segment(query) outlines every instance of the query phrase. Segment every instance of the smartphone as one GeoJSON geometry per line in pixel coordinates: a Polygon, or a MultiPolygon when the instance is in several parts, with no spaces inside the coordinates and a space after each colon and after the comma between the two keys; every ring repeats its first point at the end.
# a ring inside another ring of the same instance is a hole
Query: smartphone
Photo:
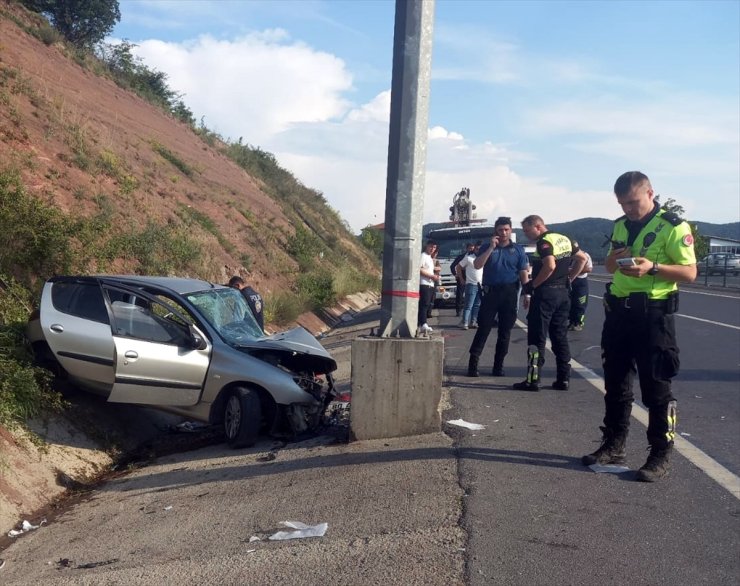
{"type": "Polygon", "coordinates": [[[621,267],[627,267],[636,266],[637,264],[635,258],[631,257],[629,258],[620,258],[616,259],[617,264],[621,267]]]}

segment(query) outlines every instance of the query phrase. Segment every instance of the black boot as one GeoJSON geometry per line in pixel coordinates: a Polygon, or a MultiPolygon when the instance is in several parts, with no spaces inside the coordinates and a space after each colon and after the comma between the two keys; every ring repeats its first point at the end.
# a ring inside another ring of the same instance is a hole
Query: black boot
{"type": "Polygon", "coordinates": [[[511,387],[515,390],[534,391],[540,391],[539,378],[539,362],[540,356],[538,348],[534,345],[530,345],[528,348],[528,363],[527,376],[525,380],[515,384],[511,387]]]}
{"type": "Polygon", "coordinates": [[[558,372],[556,379],[552,385],[552,389],[558,390],[565,391],[569,389],[570,370],[571,370],[570,365],[566,364],[562,369],[559,367],[558,372]]]}
{"type": "Polygon", "coordinates": [[[479,377],[478,366],[479,357],[471,354],[469,359],[467,375],[469,377],[479,377]]]}
{"type": "Polygon", "coordinates": [[[506,376],[503,366],[503,359],[498,359],[498,357],[494,357],[494,363],[491,374],[495,377],[502,377],[506,376]]]}
{"type": "Polygon", "coordinates": [[[669,457],[674,443],[669,441],[667,445],[660,447],[652,446],[646,463],[638,470],[636,480],[644,482],[655,482],[668,475],[670,468],[669,457]]]}
{"type": "Polygon", "coordinates": [[[625,449],[627,434],[627,430],[611,430],[605,427],[600,427],[603,433],[602,444],[595,452],[582,457],[582,463],[586,466],[597,464],[605,465],[607,464],[624,465],[626,461],[626,453],[625,449]]]}

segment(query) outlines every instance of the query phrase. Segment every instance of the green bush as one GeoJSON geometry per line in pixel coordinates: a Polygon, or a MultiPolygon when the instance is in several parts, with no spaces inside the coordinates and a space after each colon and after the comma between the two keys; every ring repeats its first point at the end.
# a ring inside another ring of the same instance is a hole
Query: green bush
{"type": "Polygon", "coordinates": [[[292,322],[302,313],[307,310],[307,306],[306,301],[294,293],[287,291],[279,291],[265,297],[264,304],[264,318],[266,323],[282,325],[292,322]]]}
{"type": "Polygon", "coordinates": [[[10,277],[0,275],[0,425],[7,427],[16,427],[25,422],[28,418],[37,416],[45,411],[61,410],[63,403],[60,395],[51,389],[51,373],[43,369],[33,366],[32,358],[24,342],[24,331],[28,316],[30,304],[30,293],[10,277]]]}
{"type": "Polygon", "coordinates": [[[298,276],[297,287],[299,295],[307,300],[310,308],[316,310],[327,307],[335,303],[337,298],[333,286],[333,279],[330,273],[322,270],[322,271],[303,273],[298,276]]]}

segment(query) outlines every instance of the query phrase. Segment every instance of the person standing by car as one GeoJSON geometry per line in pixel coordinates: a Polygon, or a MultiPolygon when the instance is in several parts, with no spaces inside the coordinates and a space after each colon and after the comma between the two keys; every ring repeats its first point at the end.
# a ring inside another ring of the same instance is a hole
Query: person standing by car
{"type": "Polygon", "coordinates": [[[478,327],[477,322],[481,300],[480,293],[480,289],[483,273],[483,268],[476,269],[474,265],[474,261],[482,243],[479,240],[477,243],[468,245],[469,253],[456,265],[456,274],[458,281],[462,281],[465,285],[464,292],[465,304],[461,326],[463,329],[474,328],[478,327]]]}
{"type": "Polygon", "coordinates": [[[450,266],[450,271],[452,275],[456,280],[456,297],[455,301],[456,317],[460,317],[462,313],[465,303],[465,293],[466,289],[465,272],[458,272],[457,267],[460,262],[474,250],[474,243],[466,243],[464,251],[454,259],[450,266]]]}
{"type": "Polygon", "coordinates": [[[233,276],[229,281],[228,286],[239,290],[245,298],[251,310],[261,329],[264,331],[263,297],[250,286],[246,284],[244,280],[238,276],[233,276]]]}
{"type": "Polygon", "coordinates": [[[522,220],[522,228],[528,239],[536,242],[536,249],[534,253],[532,279],[524,286],[525,299],[524,304],[529,310],[527,315],[528,367],[526,380],[513,385],[514,390],[540,391],[540,370],[543,365],[546,340],[549,334],[556,360],[556,380],[551,387],[557,390],[565,390],[569,388],[571,358],[567,334],[570,303],[568,285],[573,275],[579,274],[587,258],[567,236],[548,230],[541,216],[531,215],[522,220]]]}
{"type": "Polygon", "coordinates": [[[523,247],[511,241],[511,220],[507,217],[499,217],[496,221],[490,242],[482,245],[474,262],[474,268],[483,269],[482,282],[482,298],[478,318],[478,329],[469,350],[468,377],[479,377],[478,362],[492,328],[494,320],[498,314],[498,334],[492,371],[492,376],[505,376],[503,366],[508,350],[511,331],[516,321],[517,305],[517,296],[520,284],[526,283],[528,276],[528,260],[523,247]]]}
{"type": "MultiPolygon", "coordinates": [[[[569,325],[568,329],[571,331],[582,331],[585,321],[585,315],[588,304],[589,290],[588,275],[593,269],[593,262],[588,252],[582,251],[586,258],[586,263],[579,274],[574,277],[570,284],[570,304],[569,325]]],[[[578,243],[574,241],[574,245],[579,248],[578,243]]]]}
{"type": "Polygon", "coordinates": [[[691,227],[675,214],[662,210],[654,198],[653,188],[647,176],[637,170],[621,174],[614,184],[614,193],[625,214],[616,221],[611,240],[612,244],[605,263],[607,271],[614,276],[604,297],[605,319],[601,341],[605,387],[605,411],[602,444],[596,451],[583,457],[582,464],[623,464],[625,459],[625,448],[634,396],[632,386],[635,369],[639,376],[643,402],[649,412],[647,435],[650,451],[646,462],[637,473],[637,480],[653,483],[669,473],[669,460],[676,429],[676,402],[671,389],[671,381],[679,371],[679,357],[675,332],[674,315],[678,308],[678,283],[689,283],[695,281],[697,270],[691,227]]]}
{"type": "Polygon", "coordinates": [[[427,323],[428,313],[433,303],[435,292],[435,287],[440,278],[438,273],[435,272],[435,262],[433,256],[437,248],[437,244],[432,240],[427,240],[424,250],[421,255],[420,268],[420,284],[418,314],[418,332],[421,334],[428,334],[434,331],[427,323]]]}

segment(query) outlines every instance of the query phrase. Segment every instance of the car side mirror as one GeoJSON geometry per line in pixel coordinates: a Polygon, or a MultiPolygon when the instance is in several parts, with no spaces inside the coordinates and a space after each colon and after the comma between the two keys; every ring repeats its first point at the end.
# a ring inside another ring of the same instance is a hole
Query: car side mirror
{"type": "Polygon", "coordinates": [[[204,338],[194,327],[195,326],[190,325],[189,330],[192,347],[197,350],[203,350],[207,348],[207,342],[204,338]]]}

